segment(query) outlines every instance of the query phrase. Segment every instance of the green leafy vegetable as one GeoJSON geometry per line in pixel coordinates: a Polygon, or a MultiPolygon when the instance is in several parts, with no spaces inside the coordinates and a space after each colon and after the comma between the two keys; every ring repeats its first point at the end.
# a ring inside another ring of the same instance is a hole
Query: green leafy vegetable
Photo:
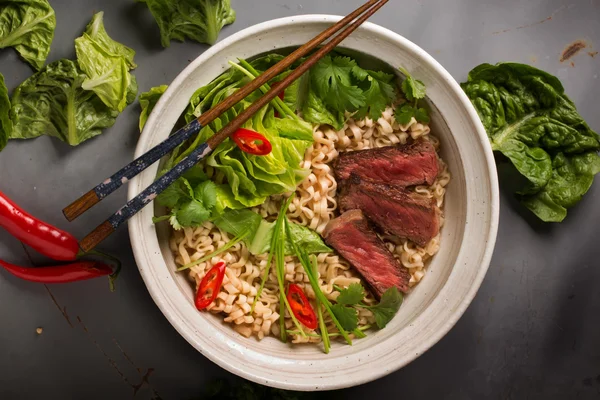
{"type": "MultiPolygon", "coordinates": [[[[213,222],[219,227],[219,228],[233,235],[237,235],[249,229],[250,233],[246,239],[247,246],[250,252],[256,255],[265,253],[269,251],[273,233],[275,226],[275,222],[269,222],[265,220],[259,215],[248,209],[232,210],[226,212],[213,222]]],[[[291,234],[297,244],[303,248],[308,254],[315,253],[331,252],[333,250],[326,246],[318,233],[304,226],[292,223],[290,223],[290,228],[291,234]]],[[[285,254],[288,255],[294,254],[291,243],[288,238],[285,244],[285,254]]]]}
{"type": "Polygon", "coordinates": [[[394,317],[399,309],[403,301],[403,296],[396,287],[393,286],[384,292],[379,303],[374,306],[365,307],[372,311],[375,317],[376,323],[379,329],[383,329],[394,317]]]}
{"type": "Polygon", "coordinates": [[[327,55],[320,60],[310,71],[312,82],[312,86],[319,97],[335,110],[342,113],[346,111],[353,112],[365,105],[366,98],[363,92],[359,87],[352,84],[352,72],[357,66],[355,61],[348,57],[338,56],[334,57],[327,55]]]}
{"type": "Polygon", "coordinates": [[[358,324],[358,314],[356,309],[349,307],[345,307],[344,305],[337,303],[339,304],[334,304],[331,308],[332,312],[334,313],[340,324],[344,329],[348,331],[352,331],[357,328],[358,324]]]}
{"type": "Polygon", "coordinates": [[[146,4],[160,28],[162,47],[168,47],[172,39],[182,41],[188,38],[201,43],[214,44],[223,26],[233,23],[236,17],[235,12],[231,7],[230,0],[137,0],[146,4]]]}
{"type": "Polygon", "coordinates": [[[420,107],[419,104],[420,100],[425,99],[426,91],[425,85],[422,81],[414,79],[408,71],[401,67],[400,69],[405,76],[406,77],[401,86],[402,91],[405,97],[408,102],[399,105],[395,111],[395,117],[397,122],[402,125],[408,125],[413,118],[417,121],[426,124],[430,122],[429,113],[424,107],[420,107]]]}
{"type": "Polygon", "coordinates": [[[32,138],[42,135],[48,135],[56,137],[74,146],[92,137],[100,134],[102,130],[113,125],[118,113],[105,105],[95,93],[85,90],[80,86],[86,77],[73,61],[62,59],[48,65],[22,83],[15,89],[12,99],[11,118],[14,124],[14,128],[9,138],[24,139],[32,138]]]}
{"type": "Polygon", "coordinates": [[[394,79],[394,75],[388,74],[382,72],[365,70],[357,66],[352,69],[354,74],[361,82],[360,86],[364,91],[365,101],[365,105],[360,108],[356,116],[357,119],[362,119],[366,117],[376,120],[380,118],[386,107],[392,104],[397,96],[396,91],[392,82],[394,79]]]}
{"type": "Polygon", "coordinates": [[[139,123],[139,128],[141,133],[149,116],[158,101],[162,95],[166,90],[168,86],[166,85],[162,85],[160,86],[151,88],[148,92],[145,92],[140,95],[139,102],[142,109],[140,116],[139,123]]]}
{"type": "Polygon", "coordinates": [[[409,72],[405,69],[401,67],[400,69],[405,76],[406,77],[402,84],[402,90],[407,100],[411,102],[415,100],[422,99],[425,97],[426,91],[425,85],[422,81],[414,79],[409,72]]]}
{"type": "Polygon", "coordinates": [[[364,289],[361,284],[357,283],[353,283],[347,288],[342,290],[335,301],[339,304],[346,305],[355,305],[360,303],[365,297],[365,293],[364,289]]]}
{"type": "MultiPolygon", "coordinates": [[[[196,166],[162,192],[156,199],[159,204],[170,208],[169,220],[175,229],[180,229],[183,227],[195,227],[210,219],[212,210],[215,206],[217,201],[217,185],[213,182],[206,179],[206,175],[197,173],[200,167],[196,166]]],[[[166,218],[166,216],[153,219],[156,222],[166,218]]]]}
{"type": "Polygon", "coordinates": [[[545,222],[560,222],[565,218],[568,208],[574,206],[592,185],[594,175],[598,172],[600,142],[598,136],[586,123],[577,111],[573,102],[565,95],[563,87],[557,78],[543,71],[523,64],[501,63],[496,65],[482,64],[469,72],[468,81],[461,85],[475,107],[486,129],[493,149],[504,154],[529,183],[517,193],[523,204],[545,222]]]}
{"type": "Polygon", "coordinates": [[[90,90],[96,93],[107,106],[120,112],[128,105],[127,97],[132,78],[129,69],[135,66],[133,59],[135,52],[131,49],[111,39],[105,31],[103,23],[103,12],[98,12],[93,18],[83,35],[75,40],[75,46],[78,64],[88,77],[82,83],[83,89],[90,90]]]}
{"type": "Polygon", "coordinates": [[[0,0],[0,48],[14,47],[23,58],[38,71],[43,67],[50,50],[56,24],[56,20],[54,11],[47,0],[0,0]]]}
{"type": "Polygon", "coordinates": [[[0,151],[6,146],[8,139],[11,134],[13,128],[13,124],[10,118],[10,114],[9,113],[11,106],[10,100],[8,94],[8,90],[5,84],[3,75],[0,72],[0,151]]]}

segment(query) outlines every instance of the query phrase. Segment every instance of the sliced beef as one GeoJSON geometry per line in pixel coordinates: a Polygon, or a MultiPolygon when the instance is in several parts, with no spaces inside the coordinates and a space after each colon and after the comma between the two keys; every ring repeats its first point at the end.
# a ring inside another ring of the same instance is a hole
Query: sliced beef
{"type": "Polygon", "coordinates": [[[436,210],[434,200],[410,191],[405,188],[395,185],[387,185],[368,182],[354,177],[343,185],[339,198],[339,205],[342,212],[354,209],[359,209],[373,222],[387,232],[410,240],[421,246],[426,245],[439,231],[439,216],[436,210]]]}
{"type": "Polygon", "coordinates": [[[423,184],[432,185],[438,175],[439,167],[436,151],[432,144],[428,141],[421,139],[408,144],[347,152],[341,152],[334,165],[334,173],[339,180],[348,180],[353,173],[363,180],[380,183],[410,186],[423,184]]]}
{"type": "Polygon", "coordinates": [[[400,264],[386,247],[384,243],[370,227],[368,221],[360,210],[352,210],[344,213],[339,217],[330,221],[324,231],[325,241],[353,266],[354,266],[369,284],[378,299],[383,293],[392,286],[396,286],[399,290],[406,293],[409,289],[410,274],[408,270],[400,264]]]}

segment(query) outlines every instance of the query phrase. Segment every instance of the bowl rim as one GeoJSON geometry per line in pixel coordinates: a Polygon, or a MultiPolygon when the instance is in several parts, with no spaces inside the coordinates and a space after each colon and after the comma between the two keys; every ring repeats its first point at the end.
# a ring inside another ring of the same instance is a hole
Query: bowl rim
{"type": "MultiPolygon", "coordinates": [[[[152,298],[163,314],[180,335],[197,350],[211,361],[230,372],[254,382],[284,389],[299,390],[334,390],[363,384],[383,377],[405,366],[428,350],[446,335],[462,316],[474,298],[488,270],[497,237],[499,218],[499,187],[493,153],[488,141],[486,132],[475,109],[454,78],[427,52],[403,36],[388,29],[367,21],[356,32],[369,31],[373,34],[391,39],[410,52],[425,60],[447,83],[461,102],[474,126],[478,139],[482,142],[485,159],[489,173],[486,177],[490,185],[489,224],[486,234],[486,244],[481,256],[481,263],[471,286],[455,309],[448,317],[443,327],[416,345],[415,352],[384,368],[373,370],[357,379],[342,379],[314,382],[290,382],[272,377],[259,376],[224,360],[219,351],[204,347],[196,339],[193,331],[186,327],[185,322],[173,315],[170,298],[159,289],[158,282],[151,275],[148,268],[142,267],[147,255],[141,240],[141,223],[134,223],[141,218],[139,212],[128,224],[130,239],[137,267],[152,298]]],[[[340,20],[342,16],[319,14],[296,15],[267,21],[248,27],[222,40],[202,53],[178,74],[156,105],[146,123],[146,128],[153,127],[160,110],[170,99],[171,95],[197,68],[214,55],[235,42],[245,39],[263,31],[293,24],[334,23],[340,20]]],[[[141,156],[146,149],[148,137],[148,129],[144,129],[136,146],[134,158],[141,156]]],[[[133,179],[128,188],[128,200],[138,194],[137,188],[140,176],[133,179]]],[[[167,267],[164,260],[160,262],[167,267]]]]}

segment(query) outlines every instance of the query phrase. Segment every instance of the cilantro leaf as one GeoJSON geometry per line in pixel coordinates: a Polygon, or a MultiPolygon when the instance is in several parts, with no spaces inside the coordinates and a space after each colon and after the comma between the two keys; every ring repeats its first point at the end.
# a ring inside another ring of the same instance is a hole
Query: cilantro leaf
{"type": "Polygon", "coordinates": [[[410,105],[406,103],[396,108],[395,113],[395,118],[397,122],[401,125],[406,125],[410,123],[411,119],[415,116],[416,112],[415,108],[410,105]]]}
{"type": "Polygon", "coordinates": [[[393,318],[395,316],[403,301],[403,296],[395,286],[391,287],[383,293],[380,303],[374,306],[366,307],[372,311],[375,317],[376,323],[379,329],[383,329],[393,318]]]}
{"type": "Polygon", "coordinates": [[[394,79],[394,75],[389,74],[379,71],[375,71],[365,70],[357,66],[352,71],[356,78],[362,82],[360,87],[364,89],[365,105],[358,110],[356,117],[361,120],[367,116],[373,120],[377,120],[385,110],[385,108],[393,103],[396,97],[396,91],[391,83],[394,79]]]}
{"type": "Polygon", "coordinates": [[[430,120],[428,113],[426,109],[422,107],[418,108],[406,103],[396,108],[395,117],[397,122],[402,125],[406,125],[410,123],[412,116],[419,122],[427,124],[430,120]]]}
{"type": "Polygon", "coordinates": [[[199,184],[194,190],[194,197],[197,201],[201,202],[206,209],[211,210],[215,206],[217,193],[216,190],[216,184],[209,180],[208,180],[199,184]]]}
{"type": "Polygon", "coordinates": [[[337,304],[349,305],[353,305],[357,304],[363,300],[365,296],[365,291],[361,284],[357,283],[353,283],[347,288],[341,291],[339,295],[336,300],[337,304]]]}
{"type": "Polygon", "coordinates": [[[328,55],[322,58],[311,70],[312,85],[319,97],[323,99],[328,106],[332,107],[335,111],[342,112],[346,111],[353,112],[366,104],[365,96],[360,88],[352,84],[352,70],[356,66],[356,62],[348,57],[344,57],[340,56],[332,57],[328,55]]]}
{"type": "Polygon", "coordinates": [[[358,324],[358,317],[357,310],[353,308],[347,307],[341,304],[335,304],[331,306],[332,312],[338,320],[343,329],[350,332],[357,328],[358,324]]]}
{"type": "Polygon", "coordinates": [[[186,198],[188,197],[187,193],[183,191],[180,182],[176,181],[168,187],[162,192],[157,196],[156,201],[161,205],[169,208],[173,208],[179,203],[182,198],[186,198]]]}
{"type": "Polygon", "coordinates": [[[415,119],[419,122],[427,124],[431,121],[430,120],[428,113],[426,109],[421,107],[422,108],[418,108],[415,112],[415,119]]]}
{"type": "Polygon", "coordinates": [[[408,71],[404,68],[400,67],[401,72],[407,77],[402,83],[401,87],[404,94],[408,101],[412,101],[424,98],[426,93],[425,85],[422,81],[414,79],[408,71]]]}
{"type": "Polygon", "coordinates": [[[199,225],[208,219],[210,215],[210,211],[205,208],[203,204],[194,199],[185,204],[180,208],[176,214],[176,218],[181,226],[195,226],[199,225]]]}

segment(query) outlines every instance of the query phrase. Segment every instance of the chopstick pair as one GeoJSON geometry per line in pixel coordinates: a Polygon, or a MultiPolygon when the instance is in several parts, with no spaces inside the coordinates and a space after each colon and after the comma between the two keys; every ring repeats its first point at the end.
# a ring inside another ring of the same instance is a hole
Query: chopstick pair
{"type": "Polygon", "coordinates": [[[247,96],[287,69],[295,62],[329,39],[327,43],[316,51],[302,64],[239,115],[221,130],[191,152],[188,156],[139,194],[79,242],[81,249],[86,252],[92,249],[111,234],[120,226],[144,207],[188,170],[207,156],[221,143],[236,131],[257,112],[277,96],[279,92],[292,84],[384,5],[389,0],[370,0],[338,22],[318,35],[241,88],[237,92],[173,134],[167,139],[127,165],[65,208],[63,212],[68,221],[72,221],[138,174],[198,132],[204,127],[247,96]]]}

